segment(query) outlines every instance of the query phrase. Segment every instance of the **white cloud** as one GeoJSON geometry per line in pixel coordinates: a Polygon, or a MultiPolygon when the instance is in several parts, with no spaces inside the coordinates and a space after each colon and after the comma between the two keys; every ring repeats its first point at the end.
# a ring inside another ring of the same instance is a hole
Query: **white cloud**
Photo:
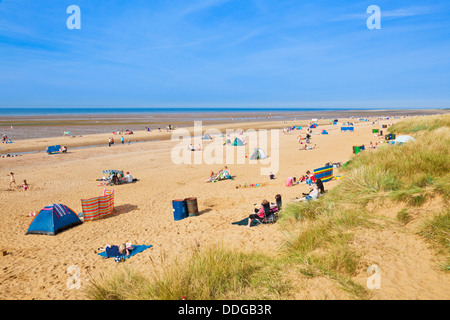
{"type": "MultiPolygon", "coordinates": [[[[402,8],[391,10],[384,10],[381,6],[381,17],[388,18],[396,18],[416,16],[420,15],[424,15],[433,13],[437,11],[435,7],[415,6],[416,7],[402,8]]],[[[349,14],[336,17],[331,20],[333,21],[343,21],[359,19],[366,19],[371,15],[368,13],[363,13],[359,14],[349,14]]]]}

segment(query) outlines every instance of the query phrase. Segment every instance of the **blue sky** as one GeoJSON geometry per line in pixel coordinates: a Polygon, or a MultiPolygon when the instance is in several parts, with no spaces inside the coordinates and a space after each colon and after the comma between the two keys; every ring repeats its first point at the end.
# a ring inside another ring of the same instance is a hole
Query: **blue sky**
{"type": "Polygon", "coordinates": [[[0,0],[0,107],[260,107],[389,108],[450,108],[450,4],[448,0],[424,1],[389,1],[211,0],[44,0],[0,0]],[[81,10],[81,30],[69,30],[65,24],[69,16],[66,12],[69,5],[78,5],[81,10]],[[366,11],[371,4],[381,8],[381,30],[369,30],[365,22],[370,15],[366,11]]]}

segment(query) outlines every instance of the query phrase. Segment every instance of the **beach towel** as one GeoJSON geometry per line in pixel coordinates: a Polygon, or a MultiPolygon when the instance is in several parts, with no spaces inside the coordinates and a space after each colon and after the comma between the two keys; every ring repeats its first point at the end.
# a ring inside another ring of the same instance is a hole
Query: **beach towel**
{"type": "MultiPolygon", "coordinates": [[[[244,219],[236,222],[232,222],[233,225],[246,226],[248,225],[248,220],[249,218],[248,217],[244,219]]],[[[252,220],[250,227],[251,225],[251,227],[259,225],[259,222],[255,220],[252,220]]]]}
{"type": "Polygon", "coordinates": [[[56,146],[51,146],[47,147],[46,152],[46,153],[51,154],[59,153],[61,148],[60,145],[54,145],[56,146]]]}
{"type": "Polygon", "coordinates": [[[127,259],[139,253],[144,251],[149,248],[153,246],[151,245],[134,245],[132,250],[129,255],[121,254],[120,255],[118,246],[115,246],[107,247],[104,252],[98,253],[99,256],[101,256],[105,258],[120,258],[127,259]]]}

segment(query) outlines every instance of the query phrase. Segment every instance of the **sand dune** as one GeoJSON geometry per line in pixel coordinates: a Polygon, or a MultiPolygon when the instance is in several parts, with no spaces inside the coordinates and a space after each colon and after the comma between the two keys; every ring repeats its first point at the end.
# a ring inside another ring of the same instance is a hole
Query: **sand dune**
{"type": "MultiPolygon", "coordinates": [[[[126,263],[145,272],[155,272],[162,264],[187,255],[196,247],[219,243],[242,250],[257,250],[263,240],[268,251],[276,254],[278,246],[283,237],[277,224],[248,228],[231,224],[252,214],[253,205],[265,199],[274,201],[274,195],[280,193],[285,203],[309,189],[304,183],[289,188],[284,185],[289,176],[299,176],[328,162],[345,162],[352,157],[352,146],[381,140],[372,134],[372,122],[357,123],[355,133],[341,133],[338,126],[323,124],[314,133],[327,129],[329,135],[313,135],[312,142],[319,147],[314,150],[300,150],[296,137],[299,131],[294,131],[290,134],[279,133],[279,170],[274,181],[260,173],[261,163],[227,164],[236,180],[205,183],[210,171],[222,168],[224,164],[174,164],[170,154],[177,141],[171,141],[169,133],[137,132],[131,137],[133,141],[149,139],[158,141],[120,145],[117,140],[113,147],[107,147],[107,135],[84,136],[79,138],[54,138],[20,141],[8,147],[11,152],[42,150],[48,145],[60,144],[69,146],[69,153],[52,155],[36,153],[10,158],[0,158],[1,175],[0,182],[1,219],[0,258],[0,299],[85,299],[83,290],[69,289],[67,285],[69,266],[75,265],[80,269],[83,287],[90,277],[119,266],[110,259],[102,259],[96,253],[96,249],[106,244],[128,242],[153,245],[153,247],[131,258],[126,263]],[[82,212],[80,199],[101,195],[104,187],[96,179],[102,178],[102,170],[115,169],[129,171],[139,182],[115,186],[115,213],[103,219],[85,223],[54,236],[24,235],[32,219],[28,214],[52,203],[64,203],[78,212],[82,212]],[[197,196],[200,215],[174,222],[171,200],[197,196]],[[14,171],[18,185],[26,178],[31,190],[23,191],[19,188],[10,188],[7,173],[14,171]],[[266,183],[263,187],[235,188],[245,183],[266,183]],[[104,145],[93,148],[74,149],[75,146],[104,145]]],[[[384,286],[373,298],[399,299],[448,298],[449,278],[431,269],[432,254],[425,245],[416,241],[413,235],[398,233],[394,235],[378,232],[370,235],[360,234],[360,248],[373,247],[369,258],[393,272],[383,280],[384,286]],[[414,274],[414,264],[420,272],[414,274]]],[[[317,280],[314,286],[308,285],[298,298],[321,299],[325,296],[338,299],[344,297],[323,280],[317,280]]],[[[251,128],[283,128],[284,122],[267,122],[215,127],[222,129],[239,127],[246,131],[251,128]]],[[[331,188],[339,182],[335,180],[326,184],[326,188],[331,188]]],[[[379,123],[391,123],[398,120],[387,120],[379,123]]],[[[268,150],[269,155],[276,150],[268,150]]]]}

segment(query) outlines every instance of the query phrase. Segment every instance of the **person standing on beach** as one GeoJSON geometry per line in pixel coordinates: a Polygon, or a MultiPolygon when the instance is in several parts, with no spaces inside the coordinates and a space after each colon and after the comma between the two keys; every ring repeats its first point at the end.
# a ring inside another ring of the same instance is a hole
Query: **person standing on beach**
{"type": "Polygon", "coordinates": [[[124,137],[122,135],[121,140],[122,145],[124,145],[124,137]]]}
{"type": "Polygon", "coordinates": [[[15,181],[14,174],[13,172],[10,172],[9,177],[10,175],[10,183],[9,185],[11,189],[11,185],[14,184],[16,187],[17,185],[15,181]]]}

